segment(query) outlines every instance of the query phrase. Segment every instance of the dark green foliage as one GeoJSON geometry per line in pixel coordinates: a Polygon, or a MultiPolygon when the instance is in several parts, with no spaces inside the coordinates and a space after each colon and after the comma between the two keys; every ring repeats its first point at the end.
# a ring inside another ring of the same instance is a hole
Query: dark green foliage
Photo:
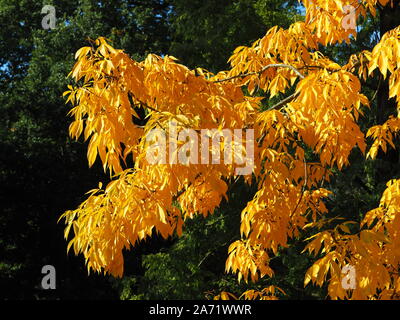
{"type": "Polygon", "coordinates": [[[228,69],[227,61],[233,50],[240,45],[250,45],[254,41],[263,36],[270,27],[277,25],[284,27],[288,26],[296,13],[293,1],[267,0],[237,0],[233,1],[227,0],[194,0],[190,1],[182,0],[174,0],[170,21],[172,29],[171,38],[172,42],[169,52],[181,60],[186,65],[193,67],[201,67],[216,72],[228,69]]]}
{"type": "Polygon", "coordinates": [[[0,105],[0,196],[1,207],[0,224],[0,297],[9,299],[76,298],[118,298],[117,293],[113,291],[107,278],[100,276],[88,276],[82,257],[67,256],[62,224],[57,225],[58,218],[62,212],[77,205],[84,199],[83,195],[100,181],[107,180],[99,165],[89,170],[86,158],[86,144],[68,139],[68,128],[70,120],[66,115],[69,110],[61,96],[69,81],[65,78],[74,64],[74,51],[87,44],[87,38],[110,37],[117,47],[121,47],[141,58],[148,52],[163,53],[168,45],[168,40],[163,34],[168,29],[165,18],[169,6],[162,1],[142,1],[132,9],[133,4],[127,1],[54,1],[57,17],[56,30],[45,30],[41,29],[41,13],[42,3],[37,1],[0,1],[1,28],[0,33],[1,80],[0,105]],[[40,290],[41,269],[44,264],[53,264],[57,271],[57,289],[53,291],[40,290]]]}

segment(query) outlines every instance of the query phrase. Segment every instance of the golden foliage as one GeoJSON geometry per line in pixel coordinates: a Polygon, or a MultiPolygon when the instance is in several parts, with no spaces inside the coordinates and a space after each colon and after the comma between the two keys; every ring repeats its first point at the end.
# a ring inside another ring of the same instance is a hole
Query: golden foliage
{"type": "MultiPolygon", "coordinates": [[[[239,279],[256,281],[261,277],[274,275],[268,260],[282,248],[287,247],[289,240],[311,226],[321,228],[325,223],[326,208],[323,201],[331,192],[323,188],[323,182],[329,180],[333,166],[340,169],[349,164],[349,155],[355,147],[365,152],[366,144],[364,135],[357,123],[363,107],[370,104],[361,91],[360,78],[364,80],[378,68],[385,79],[389,73],[390,95],[400,101],[400,27],[386,33],[372,52],[364,51],[351,57],[348,63],[342,67],[318,51],[319,46],[349,41],[356,31],[343,29],[344,5],[354,5],[356,16],[365,16],[368,10],[374,15],[376,4],[390,5],[390,1],[377,0],[349,1],[302,0],[306,10],[306,21],[293,23],[288,29],[273,28],[251,46],[238,47],[229,59],[231,69],[214,74],[202,69],[191,70],[177,62],[174,57],[150,55],[143,61],[134,61],[121,50],[113,49],[104,38],[97,39],[92,47],[81,48],[75,55],[77,61],[70,75],[76,80],[77,86],[69,86],[67,102],[74,104],[69,114],[75,118],[69,129],[71,137],[89,140],[87,158],[91,166],[99,155],[104,168],[115,177],[107,186],[91,190],[87,199],[76,209],[63,214],[66,224],[65,239],[72,228],[74,236],[67,247],[85,256],[88,270],[103,271],[118,276],[123,274],[123,251],[156,232],[166,238],[176,233],[181,236],[184,221],[199,214],[206,216],[212,213],[226,195],[229,183],[235,178],[235,164],[149,163],[145,156],[150,146],[145,138],[153,128],[166,128],[173,120],[178,130],[189,128],[198,132],[202,129],[254,129],[255,143],[253,172],[244,180],[257,185],[258,191],[242,212],[240,230],[242,237],[230,245],[225,270],[237,273],[239,279]],[[262,98],[253,96],[257,89],[272,97],[293,92],[286,99],[265,111],[261,111],[262,98]],[[145,109],[146,125],[140,126],[135,124],[139,108],[145,109]],[[307,161],[306,150],[312,150],[315,161],[307,161]],[[129,169],[128,154],[135,158],[134,166],[129,169]]],[[[378,208],[367,213],[362,223],[348,221],[314,235],[304,250],[314,254],[325,254],[305,274],[305,286],[310,282],[319,285],[329,281],[328,291],[332,299],[396,298],[400,289],[397,267],[400,261],[400,221],[397,214],[400,209],[399,179],[389,182],[378,208]],[[357,288],[345,291],[341,285],[341,269],[349,263],[357,269],[357,288]],[[352,235],[349,224],[357,224],[361,231],[352,235]]],[[[400,119],[392,117],[383,125],[370,128],[367,134],[375,140],[367,156],[375,159],[379,147],[385,150],[400,129],[400,119]]],[[[275,298],[275,288],[269,287],[260,292],[248,291],[241,296],[246,299],[275,298]]],[[[231,294],[223,292],[217,298],[237,298],[231,294]]],[[[166,159],[172,159],[177,155],[167,152],[166,159]]],[[[169,143],[180,143],[170,137],[169,143]]]]}

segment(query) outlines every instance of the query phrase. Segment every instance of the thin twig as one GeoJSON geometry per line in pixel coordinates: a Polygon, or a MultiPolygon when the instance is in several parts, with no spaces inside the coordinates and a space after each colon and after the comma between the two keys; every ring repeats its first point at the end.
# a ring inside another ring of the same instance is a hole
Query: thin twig
{"type": "Polygon", "coordinates": [[[260,74],[270,68],[277,68],[281,67],[284,68],[288,68],[292,70],[294,72],[302,79],[304,79],[304,75],[300,73],[300,71],[294,67],[290,65],[284,64],[269,64],[271,65],[264,66],[260,71],[247,73],[245,74],[241,74],[234,76],[229,77],[227,78],[214,81],[216,83],[218,83],[232,80],[238,78],[242,78],[248,76],[260,74]]]}
{"type": "Polygon", "coordinates": [[[281,101],[271,107],[267,109],[267,111],[270,110],[276,109],[290,102],[295,99],[298,95],[300,93],[296,92],[291,95],[285,98],[281,101]]]}
{"type": "Polygon", "coordinates": [[[302,200],[304,194],[306,190],[304,189],[306,189],[308,177],[307,172],[307,163],[304,158],[303,160],[304,164],[304,182],[302,188],[300,197],[297,203],[295,208],[292,213],[291,213],[289,217],[292,218],[292,217],[297,210],[299,205],[302,200]]]}
{"type": "Polygon", "coordinates": [[[379,80],[376,91],[375,91],[374,95],[371,100],[371,102],[375,100],[376,97],[381,86],[382,76],[381,77],[380,75],[379,80]]]}

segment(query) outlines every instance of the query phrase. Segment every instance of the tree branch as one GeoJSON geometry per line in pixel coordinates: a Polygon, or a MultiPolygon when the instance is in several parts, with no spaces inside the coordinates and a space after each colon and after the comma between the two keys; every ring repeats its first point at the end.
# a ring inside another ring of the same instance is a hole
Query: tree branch
{"type": "Polygon", "coordinates": [[[217,80],[213,82],[218,83],[219,83],[232,80],[238,78],[240,78],[248,76],[260,74],[270,68],[277,68],[281,67],[284,68],[288,68],[292,70],[295,73],[302,79],[304,79],[304,75],[300,73],[300,71],[294,67],[290,65],[284,64],[269,64],[271,65],[264,66],[260,71],[247,73],[234,76],[223,79],[217,80]]]}
{"type": "Polygon", "coordinates": [[[271,107],[267,109],[267,111],[270,110],[276,109],[290,102],[295,99],[298,95],[298,93],[296,92],[291,95],[285,98],[276,104],[271,107]]]}
{"type": "Polygon", "coordinates": [[[293,211],[289,216],[291,219],[297,210],[303,198],[304,194],[305,193],[308,181],[307,168],[307,163],[304,158],[303,160],[304,164],[304,180],[303,185],[301,190],[301,194],[299,199],[296,205],[296,206],[293,211]]]}

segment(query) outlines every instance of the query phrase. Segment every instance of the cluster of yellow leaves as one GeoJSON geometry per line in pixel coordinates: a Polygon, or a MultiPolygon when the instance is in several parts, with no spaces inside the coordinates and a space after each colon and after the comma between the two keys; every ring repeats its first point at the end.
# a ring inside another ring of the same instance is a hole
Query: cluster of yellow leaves
{"type": "Polygon", "coordinates": [[[281,294],[286,295],[286,293],[280,288],[272,285],[265,288],[260,291],[252,290],[248,290],[242,293],[240,297],[236,297],[234,294],[227,292],[223,291],[218,295],[214,297],[214,300],[238,300],[242,299],[247,300],[278,300],[278,297],[276,296],[276,292],[280,292],[281,294]]]}
{"type": "MultiPolygon", "coordinates": [[[[75,56],[78,60],[71,73],[76,81],[83,81],[83,85],[67,90],[68,100],[75,105],[70,113],[76,118],[70,128],[71,136],[77,138],[83,133],[85,139],[90,139],[88,150],[89,165],[93,164],[98,153],[105,169],[118,175],[104,190],[94,190],[88,199],[75,210],[66,212],[63,216],[67,220],[66,238],[72,225],[75,236],[70,243],[76,253],[82,252],[86,258],[88,269],[101,270],[120,276],[123,272],[122,250],[157,231],[165,238],[176,232],[181,235],[183,220],[187,217],[191,218],[196,214],[206,215],[213,212],[227,192],[226,180],[234,174],[235,163],[205,164],[152,164],[147,161],[148,142],[146,136],[154,129],[167,128],[172,122],[176,123],[176,132],[187,127],[197,131],[204,128],[218,128],[219,132],[226,128],[242,128],[247,124],[251,125],[260,98],[244,97],[241,89],[230,83],[216,83],[210,80],[211,75],[200,70],[202,76],[197,76],[196,72],[176,63],[174,58],[149,55],[145,61],[139,63],[132,60],[124,53],[111,47],[103,37],[95,41],[97,49],[86,47],[79,50],[75,56]],[[139,118],[136,111],[140,107],[145,109],[147,121],[145,126],[134,125],[133,117],[139,118]],[[124,161],[131,152],[136,160],[132,169],[123,170],[120,160],[124,161]]],[[[180,142],[170,137],[168,144],[180,142]]],[[[177,156],[166,151],[166,158],[177,156]]],[[[241,155],[241,149],[233,149],[241,155]]]]}
{"type": "Polygon", "coordinates": [[[352,23],[356,23],[360,16],[365,17],[368,11],[370,11],[374,17],[376,14],[376,6],[379,4],[383,6],[389,5],[393,0],[314,0],[301,0],[301,1],[306,9],[306,22],[309,29],[314,33],[316,41],[324,45],[332,44],[344,41],[349,44],[351,34],[354,38],[356,35],[356,26],[351,26],[352,23]]]}
{"type": "Polygon", "coordinates": [[[240,86],[247,85],[251,93],[257,87],[273,96],[280,92],[285,93],[290,87],[295,89],[291,100],[278,108],[273,108],[258,114],[254,128],[259,142],[257,147],[254,172],[258,180],[259,189],[253,200],[248,203],[242,214],[241,231],[243,238],[232,245],[225,269],[238,273],[239,280],[249,276],[254,281],[261,276],[272,274],[267,264],[259,261],[267,259],[269,249],[275,254],[279,247],[286,247],[288,238],[297,236],[310,219],[316,220],[317,216],[327,212],[322,199],[330,193],[319,186],[322,181],[329,179],[330,172],[326,169],[336,165],[339,169],[348,164],[348,158],[353,148],[358,147],[364,152],[366,146],[363,134],[357,124],[362,105],[368,106],[368,99],[360,93],[361,87],[359,79],[351,73],[317,51],[318,46],[313,29],[307,23],[297,22],[286,30],[275,27],[268,31],[265,37],[256,42],[250,47],[238,47],[230,59],[232,67],[228,73],[220,73],[215,77],[221,81],[225,78],[240,86]],[[319,162],[307,163],[305,159],[305,147],[311,148],[319,157],[319,162]]]}
{"type": "Polygon", "coordinates": [[[330,274],[328,290],[331,299],[400,299],[400,279],[398,271],[398,266],[400,262],[400,219],[399,215],[400,209],[400,180],[393,180],[388,182],[387,187],[381,199],[379,207],[368,212],[361,223],[359,233],[351,234],[348,224],[359,224],[351,221],[338,225],[332,230],[327,230],[314,235],[312,240],[304,249],[316,255],[320,253],[325,255],[308,269],[305,279],[306,286],[310,281],[320,286],[324,283],[330,274]],[[354,276],[355,288],[347,291],[342,284],[343,277],[342,268],[346,266],[352,266],[356,272],[354,276]]]}
{"type": "MultiPolygon", "coordinates": [[[[76,53],[77,61],[70,75],[80,84],[65,93],[74,106],[69,113],[75,118],[70,127],[70,135],[76,139],[83,134],[85,140],[90,139],[88,150],[89,165],[93,164],[98,155],[105,169],[116,176],[107,186],[92,190],[88,198],[76,210],[67,211],[62,217],[66,221],[65,238],[73,228],[74,236],[67,247],[85,256],[88,270],[103,271],[119,276],[123,274],[123,250],[157,232],[166,238],[176,233],[181,236],[184,220],[199,214],[207,217],[227,196],[228,184],[235,179],[237,164],[227,161],[215,163],[201,163],[198,158],[182,163],[176,161],[177,154],[189,151],[179,139],[169,135],[164,142],[177,146],[176,150],[159,150],[166,161],[154,164],[148,161],[148,150],[163,141],[147,139],[154,129],[169,130],[172,122],[177,132],[191,128],[199,138],[203,129],[217,130],[218,135],[227,129],[254,129],[254,166],[251,174],[245,177],[245,182],[257,184],[258,191],[241,213],[241,238],[230,244],[226,270],[237,273],[239,279],[256,281],[261,277],[274,275],[268,260],[283,247],[287,247],[289,239],[300,235],[303,230],[311,226],[322,227],[327,210],[323,201],[331,192],[321,187],[330,177],[332,167],[342,168],[349,164],[349,155],[355,147],[365,152],[365,138],[357,123],[363,105],[368,107],[369,101],[362,93],[359,77],[365,79],[377,68],[385,76],[390,72],[390,95],[399,99],[400,81],[398,69],[400,59],[399,28],[387,33],[373,51],[353,55],[347,65],[340,66],[317,50],[320,46],[349,40],[354,31],[343,29],[344,5],[354,5],[357,15],[365,15],[367,10],[374,13],[377,0],[349,1],[303,0],[306,11],[306,22],[296,22],[287,29],[274,27],[250,47],[238,47],[230,58],[231,69],[215,74],[202,69],[191,70],[177,62],[175,57],[150,55],[142,62],[134,61],[122,51],[112,48],[104,38],[97,39],[92,47],[84,47],[76,53]],[[282,94],[288,96],[282,101],[260,113],[262,98],[252,96],[256,90],[262,90],[269,98],[282,94]],[[314,161],[307,161],[306,153],[311,151],[314,161]],[[144,110],[146,119],[140,119],[138,110],[144,110]],[[134,165],[126,162],[130,153],[134,159],[134,165]],[[249,95],[244,94],[243,86],[248,89],[249,95]]],[[[391,182],[378,209],[367,214],[365,223],[369,228],[352,235],[347,222],[315,235],[305,249],[314,254],[325,253],[307,272],[304,282],[322,285],[329,278],[329,293],[332,298],[361,298],[394,297],[398,290],[398,277],[393,274],[399,256],[396,212],[399,199],[397,182],[391,182]],[[341,287],[341,267],[352,264],[358,271],[358,286],[352,293],[341,287]]],[[[368,154],[374,158],[379,147],[385,149],[400,127],[397,117],[382,126],[371,128],[368,134],[376,140],[368,154]]],[[[248,291],[241,295],[246,299],[275,297],[275,288],[269,287],[260,292],[248,291]]],[[[202,142],[198,145],[212,155],[223,150],[229,142],[225,141],[218,150],[202,142]]],[[[246,158],[242,148],[234,148],[235,158],[246,158]]],[[[234,297],[222,292],[219,298],[234,297]]],[[[389,1],[381,1],[380,5],[389,5],[389,1]]]]}
{"type": "Polygon", "coordinates": [[[317,0],[303,0],[302,2],[306,9],[306,21],[309,27],[315,34],[316,41],[324,45],[332,44],[344,41],[349,42],[349,36],[356,34],[354,29],[350,28],[346,30],[342,24],[348,21],[344,20],[348,14],[354,14],[356,18],[361,14],[366,15],[363,6],[359,6],[358,0],[349,1],[335,0],[331,1],[317,0]],[[352,6],[355,11],[354,13],[344,10],[345,5],[352,6]]]}
{"type": "Polygon", "coordinates": [[[370,56],[370,61],[368,66],[369,74],[372,74],[374,70],[378,68],[384,79],[385,79],[390,71],[389,84],[389,98],[396,98],[398,112],[397,117],[390,117],[384,124],[371,127],[367,133],[367,137],[371,136],[374,140],[374,141],[367,155],[374,160],[380,147],[385,153],[387,150],[387,142],[394,148],[393,139],[397,134],[400,129],[400,115],[399,111],[400,105],[400,26],[386,33],[375,47],[370,56]]]}

